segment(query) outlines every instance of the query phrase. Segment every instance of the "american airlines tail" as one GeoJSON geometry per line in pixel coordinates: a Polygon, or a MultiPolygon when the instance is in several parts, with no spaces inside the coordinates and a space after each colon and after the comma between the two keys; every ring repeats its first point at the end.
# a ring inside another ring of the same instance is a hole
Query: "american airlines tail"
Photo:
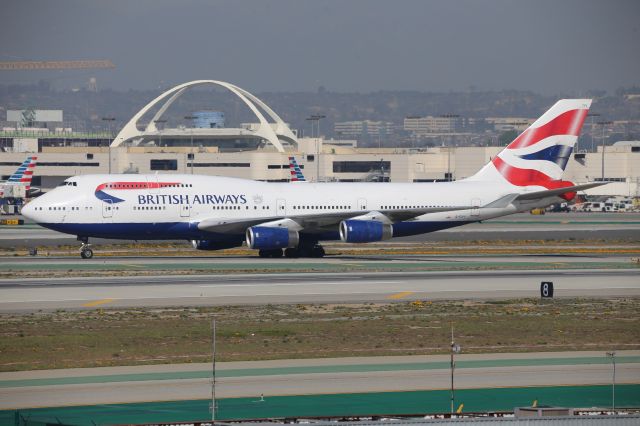
{"type": "Polygon", "coordinates": [[[8,180],[0,185],[0,197],[4,197],[6,192],[8,192],[5,188],[10,185],[24,186],[26,195],[28,195],[31,188],[31,183],[34,170],[36,166],[37,160],[37,156],[29,156],[8,179],[8,180]]]}
{"type": "MultiPolygon", "coordinates": [[[[573,149],[576,143],[591,103],[591,99],[564,99],[559,101],[522,133],[477,173],[467,180],[474,181],[492,181],[511,188],[515,192],[525,192],[575,187],[573,183],[562,180],[563,174],[573,149]]],[[[566,199],[576,194],[566,193],[566,199]]]]}
{"type": "Polygon", "coordinates": [[[291,182],[306,182],[306,180],[295,158],[296,157],[291,156],[290,158],[289,156],[289,166],[291,178],[290,179],[291,182]]]}

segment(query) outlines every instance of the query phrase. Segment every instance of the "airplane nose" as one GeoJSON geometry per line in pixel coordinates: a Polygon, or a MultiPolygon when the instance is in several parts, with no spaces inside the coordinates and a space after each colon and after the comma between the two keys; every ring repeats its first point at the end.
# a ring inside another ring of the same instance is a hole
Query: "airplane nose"
{"type": "Polygon", "coordinates": [[[35,203],[31,202],[22,207],[21,212],[22,216],[30,220],[35,221],[34,212],[35,214],[35,208],[33,204],[35,203]]]}

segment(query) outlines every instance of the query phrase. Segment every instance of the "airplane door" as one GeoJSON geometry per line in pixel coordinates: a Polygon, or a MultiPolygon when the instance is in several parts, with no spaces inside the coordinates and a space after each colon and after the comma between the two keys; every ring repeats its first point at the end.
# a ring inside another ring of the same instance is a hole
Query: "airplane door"
{"type": "Polygon", "coordinates": [[[186,204],[181,204],[179,205],[180,211],[180,216],[183,217],[190,217],[191,207],[190,205],[186,204]]]}
{"type": "Polygon", "coordinates": [[[102,201],[102,210],[103,218],[111,218],[113,215],[113,207],[112,200],[108,199],[102,201]]]}
{"type": "Polygon", "coordinates": [[[471,216],[478,216],[480,215],[480,211],[479,206],[481,205],[481,200],[477,198],[473,198],[475,199],[472,199],[471,204],[474,208],[471,211],[471,216]],[[478,206],[478,207],[474,207],[476,206],[478,206]]]}
{"type": "Polygon", "coordinates": [[[367,209],[367,203],[366,199],[362,198],[358,199],[356,207],[358,210],[362,210],[366,211],[367,209]]]}
{"type": "Polygon", "coordinates": [[[276,208],[276,214],[278,217],[282,217],[286,216],[286,200],[284,199],[277,199],[276,208]]]}

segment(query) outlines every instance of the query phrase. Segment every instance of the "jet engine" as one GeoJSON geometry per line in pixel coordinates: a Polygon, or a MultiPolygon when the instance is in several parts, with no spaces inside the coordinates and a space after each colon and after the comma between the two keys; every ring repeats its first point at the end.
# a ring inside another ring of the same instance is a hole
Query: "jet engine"
{"type": "Polygon", "coordinates": [[[377,221],[369,221],[352,219],[342,221],[339,226],[340,237],[343,242],[356,243],[362,243],[375,242],[390,239],[393,235],[392,225],[377,221]]]}
{"type": "Polygon", "coordinates": [[[242,245],[242,240],[240,239],[238,240],[224,240],[220,241],[212,240],[191,240],[191,243],[194,249],[201,250],[211,251],[215,250],[219,250],[231,248],[238,247],[242,245]]]}
{"type": "Polygon", "coordinates": [[[289,229],[285,227],[275,227],[255,226],[247,229],[246,234],[246,242],[248,247],[252,249],[268,250],[275,249],[290,248],[297,247],[299,243],[299,235],[297,231],[289,229]]]}

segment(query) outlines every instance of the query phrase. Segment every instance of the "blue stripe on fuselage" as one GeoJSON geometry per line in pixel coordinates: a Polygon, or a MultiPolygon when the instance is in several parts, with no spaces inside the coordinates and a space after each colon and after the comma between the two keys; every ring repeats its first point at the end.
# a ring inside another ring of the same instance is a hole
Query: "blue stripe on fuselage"
{"type": "MultiPolygon", "coordinates": [[[[206,232],[199,229],[196,222],[158,222],[154,223],[40,223],[41,226],[63,233],[79,236],[112,239],[145,240],[162,240],[173,239],[192,240],[208,239],[218,241],[235,240],[245,234],[227,234],[206,232]]],[[[422,234],[464,225],[474,221],[409,221],[393,224],[393,237],[401,237],[422,234]]],[[[328,231],[320,234],[300,233],[300,237],[305,240],[328,241],[340,239],[338,231],[328,231]]]]}
{"type": "Polygon", "coordinates": [[[205,233],[197,228],[197,223],[173,222],[158,222],[154,223],[40,223],[41,226],[60,232],[68,234],[91,237],[116,239],[147,240],[170,239],[199,239],[208,238],[216,234],[205,233]]]}

